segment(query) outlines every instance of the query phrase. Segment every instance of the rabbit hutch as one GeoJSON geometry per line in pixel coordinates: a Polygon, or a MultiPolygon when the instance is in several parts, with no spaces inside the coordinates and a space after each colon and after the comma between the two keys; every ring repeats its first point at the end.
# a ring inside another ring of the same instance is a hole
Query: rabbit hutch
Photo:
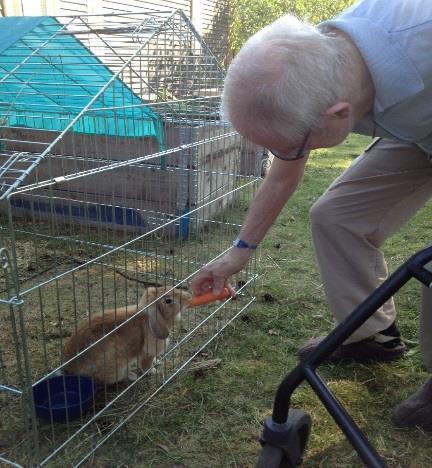
{"type": "MultiPolygon", "coordinates": [[[[95,315],[133,305],[135,316],[143,316],[151,305],[141,299],[148,287],[163,287],[167,296],[176,288],[185,290],[200,267],[226,252],[231,246],[260,179],[264,151],[249,145],[218,115],[224,74],[212,53],[183,12],[177,11],[60,17],[8,17],[0,19],[0,256],[1,260],[0,365],[0,461],[17,466],[47,465],[56,461],[76,465],[83,463],[97,448],[187,366],[223,330],[254,301],[255,258],[235,279],[239,298],[183,311],[181,320],[169,331],[170,342],[152,368],[142,370],[132,358],[128,365],[136,370],[135,378],[109,384],[91,382],[85,411],[80,380],[76,389],[78,414],[68,413],[69,397],[65,367],[96,345],[91,343],[71,358],[65,356],[65,345],[83,320],[90,322],[95,315]],[[63,400],[63,419],[56,416],[55,390],[48,382],[59,381],[63,400]],[[46,402],[39,402],[41,384],[46,392],[46,402]],[[43,404],[49,411],[41,414],[43,404]]],[[[103,332],[98,342],[121,335],[124,321],[103,332]]]]}

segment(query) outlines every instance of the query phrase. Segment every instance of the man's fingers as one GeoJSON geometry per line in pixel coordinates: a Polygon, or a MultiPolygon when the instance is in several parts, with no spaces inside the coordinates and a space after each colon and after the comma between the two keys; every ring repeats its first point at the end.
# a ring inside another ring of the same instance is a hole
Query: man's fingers
{"type": "Polygon", "coordinates": [[[213,281],[213,285],[212,292],[217,295],[220,294],[225,285],[225,278],[218,277],[214,277],[213,281]]]}
{"type": "Polygon", "coordinates": [[[226,285],[226,286],[228,289],[230,293],[231,297],[236,297],[236,291],[229,283],[227,284],[226,285]]]}

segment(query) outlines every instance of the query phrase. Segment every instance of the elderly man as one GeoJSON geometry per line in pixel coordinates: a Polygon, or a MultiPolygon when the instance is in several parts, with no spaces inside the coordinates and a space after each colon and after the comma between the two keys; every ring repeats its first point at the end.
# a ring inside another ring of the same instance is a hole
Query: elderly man
{"type": "MultiPolygon", "coordinates": [[[[253,202],[234,246],[225,256],[202,268],[191,284],[196,294],[212,289],[215,293],[228,283],[229,277],[245,266],[254,248],[258,245],[301,180],[309,150],[337,145],[351,132],[378,137],[328,189],[311,209],[311,226],[316,255],[330,308],[339,323],[385,279],[388,269],[379,247],[432,197],[432,48],[432,2],[428,0],[362,0],[334,19],[313,28],[290,16],[282,17],[250,38],[228,68],[223,98],[223,110],[238,132],[248,139],[271,150],[275,159],[253,202]]],[[[396,312],[393,301],[389,301],[336,351],[331,359],[376,360],[387,361],[400,358],[406,349],[395,323],[396,312]]],[[[393,419],[401,426],[421,425],[425,430],[432,430],[432,378],[414,395],[396,408],[393,419]]],[[[422,348],[427,366],[432,369],[432,346],[426,346],[423,334],[422,348]]],[[[322,338],[317,338],[306,344],[299,352],[300,359],[315,348],[322,338]]],[[[424,331],[428,322],[432,326],[432,307],[422,315],[424,331]]],[[[423,304],[432,305],[429,291],[423,291],[423,304]]]]}

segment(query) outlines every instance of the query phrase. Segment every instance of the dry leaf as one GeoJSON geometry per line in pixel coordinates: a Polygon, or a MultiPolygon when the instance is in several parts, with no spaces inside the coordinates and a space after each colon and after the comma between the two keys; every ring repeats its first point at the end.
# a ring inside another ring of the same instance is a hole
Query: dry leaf
{"type": "Polygon", "coordinates": [[[169,450],[167,446],[161,443],[156,443],[155,446],[161,450],[163,452],[167,454],[169,453],[169,450]]]}

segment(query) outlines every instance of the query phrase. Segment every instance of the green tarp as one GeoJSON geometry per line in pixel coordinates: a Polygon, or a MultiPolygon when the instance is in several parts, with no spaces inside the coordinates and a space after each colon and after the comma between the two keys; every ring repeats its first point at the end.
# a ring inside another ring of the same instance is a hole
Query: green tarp
{"type": "MultiPolygon", "coordinates": [[[[81,112],[96,95],[113,77],[112,71],[80,41],[72,35],[62,33],[64,27],[54,17],[0,17],[0,126],[21,127],[61,131],[81,112]]],[[[77,121],[73,126],[73,131],[82,133],[131,137],[155,137],[159,142],[161,150],[164,149],[163,125],[160,116],[141,100],[124,82],[116,78],[77,121]]]]}

